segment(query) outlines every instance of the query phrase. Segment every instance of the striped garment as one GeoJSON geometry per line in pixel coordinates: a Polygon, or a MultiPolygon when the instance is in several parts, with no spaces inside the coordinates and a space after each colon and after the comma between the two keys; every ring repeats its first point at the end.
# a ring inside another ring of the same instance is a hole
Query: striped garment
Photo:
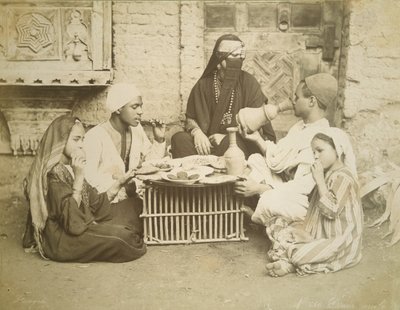
{"type": "Polygon", "coordinates": [[[294,265],[298,274],[324,273],[336,271],[353,266],[361,260],[361,249],[363,218],[363,213],[358,191],[358,184],[347,167],[343,167],[330,173],[325,179],[329,192],[326,196],[320,197],[317,188],[313,189],[310,205],[302,229],[296,228],[294,224],[286,225],[282,219],[267,227],[267,232],[273,244],[272,248],[269,252],[270,260],[287,260],[294,265]]]}

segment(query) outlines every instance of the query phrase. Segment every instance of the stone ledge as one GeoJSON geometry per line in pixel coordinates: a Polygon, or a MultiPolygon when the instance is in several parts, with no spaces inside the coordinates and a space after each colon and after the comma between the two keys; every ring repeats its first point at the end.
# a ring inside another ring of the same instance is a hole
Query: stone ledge
{"type": "Polygon", "coordinates": [[[111,84],[113,77],[113,70],[107,71],[47,71],[39,70],[34,72],[32,71],[4,70],[0,70],[0,85],[33,86],[105,86],[111,84]]]}

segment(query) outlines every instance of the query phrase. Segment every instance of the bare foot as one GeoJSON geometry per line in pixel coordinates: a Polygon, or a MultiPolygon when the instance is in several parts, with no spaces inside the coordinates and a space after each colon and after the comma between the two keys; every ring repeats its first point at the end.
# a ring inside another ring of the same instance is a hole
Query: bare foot
{"type": "Polygon", "coordinates": [[[277,277],[274,272],[274,262],[272,263],[265,264],[267,265],[265,266],[267,274],[272,277],[277,277]]]}
{"type": "Polygon", "coordinates": [[[286,261],[282,260],[280,260],[272,263],[268,263],[266,266],[266,270],[269,275],[273,277],[280,277],[285,275],[289,273],[293,273],[295,270],[294,266],[290,263],[286,261]]]}
{"type": "Polygon", "coordinates": [[[271,270],[274,269],[274,262],[266,264],[266,266],[265,266],[268,272],[269,271],[271,270]]]}
{"type": "Polygon", "coordinates": [[[250,207],[246,205],[243,205],[240,209],[240,211],[247,215],[247,216],[251,218],[254,213],[254,210],[250,207]]]}

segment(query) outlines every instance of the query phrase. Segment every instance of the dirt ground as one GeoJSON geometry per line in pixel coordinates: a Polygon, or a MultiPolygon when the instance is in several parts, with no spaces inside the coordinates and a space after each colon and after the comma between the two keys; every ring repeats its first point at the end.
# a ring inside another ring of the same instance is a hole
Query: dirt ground
{"type": "MultiPolygon", "coordinates": [[[[269,244],[262,230],[246,225],[249,241],[242,242],[182,245],[174,246],[149,246],[147,255],[136,261],[122,264],[102,263],[83,264],[77,263],[58,263],[44,260],[36,254],[25,253],[21,246],[21,240],[27,208],[21,197],[0,201],[0,309],[193,309],[400,309],[400,244],[387,248],[381,238],[386,231],[385,227],[378,229],[365,228],[364,240],[363,261],[356,267],[333,274],[301,277],[294,275],[278,278],[268,277],[265,272],[266,254],[269,244]]],[[[377,217],[376,210],[366,210],[366,223],[377,217]]]]}

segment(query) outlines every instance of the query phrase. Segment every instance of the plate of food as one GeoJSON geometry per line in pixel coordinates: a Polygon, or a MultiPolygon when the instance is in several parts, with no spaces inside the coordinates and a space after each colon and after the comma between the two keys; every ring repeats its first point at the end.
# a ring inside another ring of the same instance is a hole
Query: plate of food
{"type": "Polygon", "coordinates": [[[162,174],[162,178],[167,181],[168,181],[181,184],[193,184],[197,182],[202,178],[205,176],[198,173],[195,173],[183,171],[171,172],[173,171],[170,172],[165,172],[162,174]]]}
{"type": "Polygon", "coordinates": [[[174,168],[178,168],[181,164],[177,159],[172,159],[168,157],[164,157],[166,158],[158,159],[154,159],[145,161],[142,165],[145,166],[151,166],[155,167],[159,169],[159,171],[169,171],[174,168]]]}
{"type": "Polygon", "coordinates": [[[165,162],[161,162],[157,163],[152,163],[151,165],[157,168],[158,168],[159,171],[163,171],[164,172],[172,170],[175,167],[170,164],[165,162]]]}

